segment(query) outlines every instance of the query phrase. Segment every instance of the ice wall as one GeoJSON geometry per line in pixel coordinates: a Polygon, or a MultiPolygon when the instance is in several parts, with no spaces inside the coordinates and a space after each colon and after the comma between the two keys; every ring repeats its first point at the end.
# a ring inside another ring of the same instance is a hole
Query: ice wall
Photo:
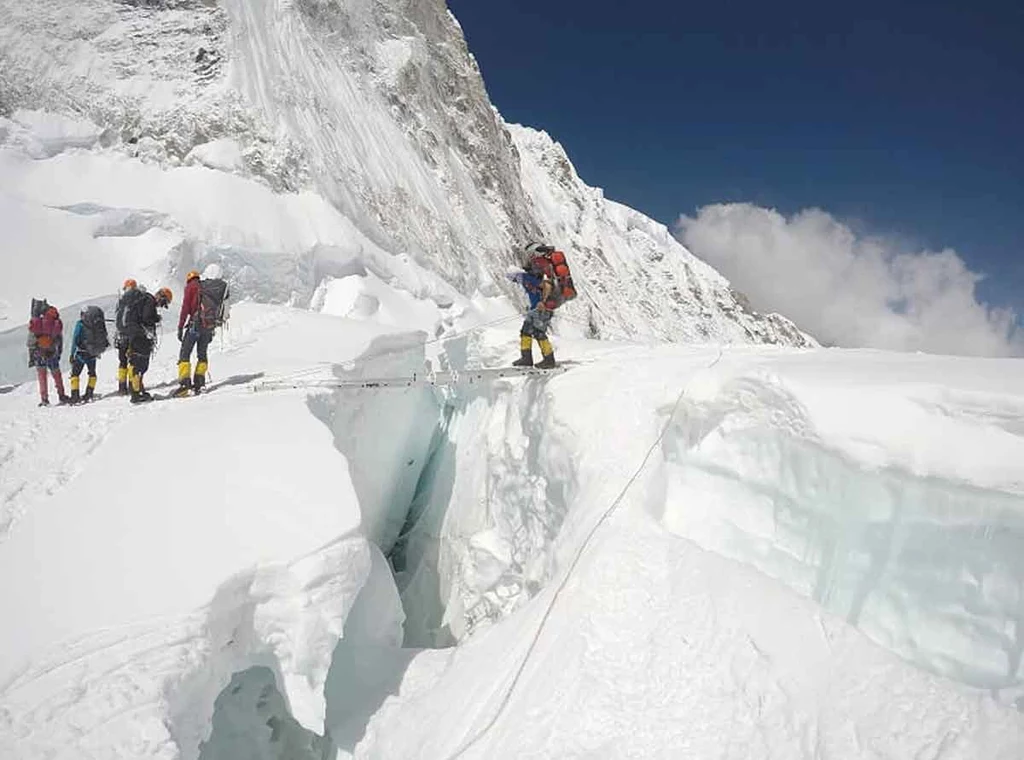
{"type": "MultiPolygon", "coordinates": [[[[840,405],[859,428],[856,439],[837,436],[835,421],[822,418],[821,387],[812,394],[787,366],[771,373],[748,372],[730,377],[703,398],[687,402],[674,421],[664,445],[664,495],[655,509],[670,529],[724,555],[748,563],[846,619],[881,644],[933,672],[1017,698],[1024,684],[1024,493],[1019,489],[1024,468],[1012,464],[1022,451],[1019,425],[1024,406],[1010,398],[988,395],[988,409],[1007,414],[970,417],[935,411],[935,387],[897,383],[878,372],[871,382],[889,384],[886,409],[877,409],[877,389],[846,388],[845,399],[829,398],[828,414],[834,418],[840,405]],[[901,460],[900,447],[916,438],[913,459],[901,460]],[[937,468],[931,444],[951,462],[937,468]],[[974,443],[979,435],[986,439],[981,457],[974,443]]],[[[821,384],[835,389],[835,378],[823,378],[821,384]]],[[[867,362],[850,370],[872,372],[867,362]]],[[[974,396],[975,411],[985,406],[974,396]]]]}

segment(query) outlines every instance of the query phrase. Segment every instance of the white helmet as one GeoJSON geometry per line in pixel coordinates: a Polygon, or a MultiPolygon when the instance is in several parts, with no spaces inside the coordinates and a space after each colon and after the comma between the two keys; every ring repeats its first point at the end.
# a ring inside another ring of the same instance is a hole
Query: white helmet
{"type": "Polygon", "coordinates": [[[527,254],[534,255],[538,255],[546,252],[547,247],[542,244],[538,242],[530,242],[525,246],[525,250],[527,254]]]}

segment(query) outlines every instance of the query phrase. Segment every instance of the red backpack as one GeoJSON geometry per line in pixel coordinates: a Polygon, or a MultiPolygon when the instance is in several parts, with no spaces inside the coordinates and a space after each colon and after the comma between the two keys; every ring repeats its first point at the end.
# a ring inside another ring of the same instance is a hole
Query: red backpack
{"type": "Polygon", "coordinates": [[[29,330],[30,334],[35,338],[34,344],[36,348],[47,349],[52,347],[56,338],[61,335],[63,326],[59,318],[59,314],[55,308],[47,304],[45,300],[39,300],[33,299],[29,330]]]}
{"type": "Polygon", "coordinates": [[[566,302],[575,298],[577,294],[566,258],[563,252],[553,249],[532,258],[530,269],[539,276],[546,276],[553,285],[551,295],[545,303],[545,307],[552,310],[566,302]]]}

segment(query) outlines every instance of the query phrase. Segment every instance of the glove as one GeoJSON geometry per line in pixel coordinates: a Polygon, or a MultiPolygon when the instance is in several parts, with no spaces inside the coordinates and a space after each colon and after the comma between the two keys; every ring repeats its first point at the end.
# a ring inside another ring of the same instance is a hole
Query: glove
{"type": "Polygon", "coordinates": [[[179,325],[177,329],[177,338],[179,342],[182,342],[183,338],[183,326],[179,325]]]}

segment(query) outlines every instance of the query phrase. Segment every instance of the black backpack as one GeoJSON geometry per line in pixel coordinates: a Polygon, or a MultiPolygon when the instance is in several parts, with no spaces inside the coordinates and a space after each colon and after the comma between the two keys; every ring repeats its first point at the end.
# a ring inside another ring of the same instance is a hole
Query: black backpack
{"type": "Polygon", "coordinates": [[[94,357],[99,357],[110,345],[106,325],[105,315],[98,306],[89,306],[81,313],[81,319],[83,330],[82,343],[87,353],[94,357]]]}
{"type": "Polygon", "coordinates": [[[31,318],[41,318],[49,308],[48,302],[44,299],[31,298],[31,318]]]}
{"type": "Polygon", "coordinates": [[[200,302],[198,316],[200,326],[204,329],[213,329],[223,325],[227,317],[226,303],[229,296],[228,286],[225,280],[218,278],[200,280],[200,302]]]}
{"type": "Polygon", "coordinates": [[[141,321],[142,305],[146,294],[140,289],[132,289],[122,295],[117,305],[115,322],[118,334],[132,337],[141,334],[145,331],[141,321]]]}

